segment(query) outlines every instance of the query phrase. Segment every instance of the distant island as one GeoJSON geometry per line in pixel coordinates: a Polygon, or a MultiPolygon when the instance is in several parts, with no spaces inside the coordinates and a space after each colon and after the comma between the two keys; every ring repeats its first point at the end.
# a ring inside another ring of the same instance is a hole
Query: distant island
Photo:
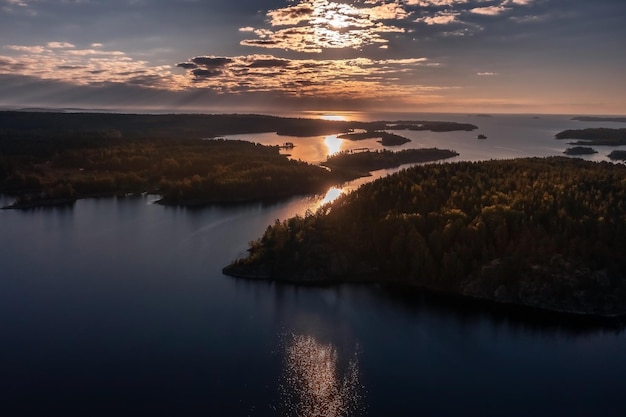
{"type": "Polygon", "coordinates": [[[578,117],[573,117],[572,120],[582,121],[597,122],[626,122],[626,117],[607,117],[585,116],[576,116],[578,117]]]}
{"type": "Polygon", "coordinates": [[[382,131],[365,131],[367,132],[351,133],[341,134],[336,137],[353,141],[355,141],[367,139],[380,138],[380,143],[384,146],[398,146],[411,141],[409,139],[399,135],[382,131]]]}
{"type": "MultiPolygon", "coordinates": [[[[0,192],[17,196],[10,209],[69,204],[82,197],[124,195],[148,192],[161,195],[161,204],[187,205],[279,199],[295,195],[322,193],[332,185],[369,174],[370,167],[389,167],[411,162],[411,158],[422,162],[424,155],[379,156],[376,163],[365,163],[359,155],[347,156],[346,161],[353,159],[361,162],[349,162],[350,168],[336,166],[333,170],[289,159],[280,153],[278,146],[265,146],[249,142],[206,138],[218,135],[275,131],[298,132],[302,135],[318,135],[322,132],[346,132],[353,129],[387,126],[387,122],[353,123],[307,119],[294,119],[255,115],[151,115],[21,112],[0,112],[0,192]]],[[[383,132],[389,140],[409,140],[396,135],[383,132]]],[[[431,150],[429,160],[437,160],[431,150]]],[[[443,128],[438,122],[433,122],[437,128],[443,128]]]]}
{"type": "Polygon", "coordinates": [[[598,152],[594,149],[590,147],[577,146],[575,147],[567,148],[563,153],[567,155],[573,155],[571,156],[580,155],[585,155],[594,154],[598,152]]]}
{"type": "Polygon", "coordinates": [[[555,135],[555,138],[560,140],[567,139],[579,139],[579,141],[569,143],[573,145],[585,145],[608,146],[617,146],[626,145],[626,128],[615,129],[607,128],[589,128],[587,129],[577,129],[561,131],[555,135]]]}
{"type": "Polygon", "coordinates": [[[620,164],[602,164],[574,158],[551,157],[479,162],[461,162],[416,166],[367,184],[312,213],[276,222],[256,241],[251,243],[248,257],[235,261],[223,269],[225,274],[252,279],[267,279],[305,285],[363,282],[422,289],[487,301],[584,316],[622,317],[626,315],[626,224],[626,206],[613,203],[626,200],[626,190],[623,185],[626,167],[620,164]]]}

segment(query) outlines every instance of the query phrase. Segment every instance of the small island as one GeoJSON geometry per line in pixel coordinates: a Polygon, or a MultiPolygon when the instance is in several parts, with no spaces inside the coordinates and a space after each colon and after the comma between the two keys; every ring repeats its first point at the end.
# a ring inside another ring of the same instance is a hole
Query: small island
{"type": "Polygon", "coordinates": [[[626,190],[623,185],[626,167],[620,164],[602,164],[575,158],[552,157],[478,162],[461,162],[415,166],[367,184],[312,213],[276,222],[255,242],[251,242],[248,257],[234,261],[222,271],[236,277],[273,280],[303,285],[367,282],[379,285],[419,289],[506,305],[521,306],[577,316],[609,318],[626,317],[626,228],[626,206],[612,203],[626,200],[626,190]]]}
{"type": "Polygon", "coordinates": [[[597,122],[626,122],[626,117],[609,117],[587,116],[576,116],[578,117],[573,117],[572,120],[580,121],[597,122]]]}
{"type": "Polygon", "coordinates": [[[608,158],[612,160],[625,161],[626,161],[626,150],[615,150],[608,154],[608,158]]]}
{"type": "Polygon", "coordinates": [[[477,137],[477,139],[487,139],[487,136],[483,134],[479,134],[477,137]]]}
{"type": "Polygon", "coordinates": [[[594,149],[590,147],[577,146],[575,147],[567,148],[563,153],[567,155],[573,156],[580,155],[588,155],[597,153],[598,152],[594,149]]]}
{"type": "Polygon", "coordinates": [[[369,139],[380,139],[379,142],[384,146],[398,146],[410,142],[410,139],[404,137],[399,135],[382,131],[368,131],[364,132],[360,132],[356,133],[355,132],[343,134],[338,135],[338,138],[354,141],[369,139]]]}

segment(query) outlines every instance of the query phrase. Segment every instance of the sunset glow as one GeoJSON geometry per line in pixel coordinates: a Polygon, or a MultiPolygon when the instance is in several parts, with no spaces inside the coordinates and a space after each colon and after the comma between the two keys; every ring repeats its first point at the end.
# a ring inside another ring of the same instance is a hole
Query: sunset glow
{"type": "Polygon", "coordinates": [[[391,2],[380,0],[273,0],[260,5],[250,0],[212,5],[199,2],[175,2],[168,0],[149,6],[145,2],[129,1],[124,10],[110,3],[97,0],[86,2],[54,2],[47,0],[0,0],[0,26],[3,34],[0,46],[0,105],[107,106],[216,107],[258,107],[315,109],[334,108],[349,110],[374,109],[427,111],[564,112],[621,113],[626,107],[626,87],[622,80],[626,57],[613,51],[620,50],[619,40],[626,37],[619,16],[626,16],[626,3],[607,0],[592,2],[556,0],[545,2],[534,0],[398,0],[391,2]]]}

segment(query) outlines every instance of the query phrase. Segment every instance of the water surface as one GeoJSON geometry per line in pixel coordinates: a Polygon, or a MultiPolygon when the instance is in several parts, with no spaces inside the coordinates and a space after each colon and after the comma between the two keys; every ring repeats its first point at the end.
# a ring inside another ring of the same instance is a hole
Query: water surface
{"type": "MultiPolygon", "coordinates": [[[[237,280],[221,275],[221,268],[234,258],[245,255],[248,241],[257,238],[271,222],[316,208],[326,196],[297,197],[281,203],[214,206],[194,210],[153,205],[156,195],[136,198],[83,199],[69,207],[0,212],[0,415],[129,416],[141,415],[228,416],[361,416],[441,416],[478,415],[483,416],[626,415],[623,393],[626,370],[626,338],[622,327],[577,326],[565,321],[498,313],[412,295],[390,293],[378,287],[348,286],[309,288],[237,280]]],[[[501,145],[512,153],[559,153],[550,135],[571,125],[571,121],[532,119],[538,123],[524,133],[498,128],[495,119],[480,129],[489,137],[484,145],[465,132],[438,134],[419,132],[420,140],[437,140],[441,148],[451,141],[496,149],[501,145]]],[[[482,158],[501,157],[485,153],[482,158]]]]}

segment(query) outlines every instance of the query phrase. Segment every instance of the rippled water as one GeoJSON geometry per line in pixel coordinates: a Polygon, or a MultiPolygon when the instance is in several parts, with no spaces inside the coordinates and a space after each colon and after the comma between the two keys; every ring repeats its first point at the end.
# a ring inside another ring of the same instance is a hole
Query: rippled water
{"type": "MultiPolygon", "coordinates": [[[[347,286],[308,288],[232,279],[221,274],[221,268],[233,259],[245,255],[248,241],[257,238],[271,222],[313,209],[340,192],[358,186],[359,182],[329,191],[328,195],[295,198],[276,204],[254,204],[186,209],[154,205],[155,196],[79,200],[73,207],[0,212],[0,416],[135,416],[139,415],[190,416],[443,416],[476,415],[485,416],[626,415],[623,391],[626,368],[626,337],[622,326],[601,327],[531,316],[526,312],[505,313],[413,294],[391,292],[378,287],[347,286]]],[[[421,140],[437,141],[439,147],[449,147],[448,136],[459,146],[469,140],[468,151],[478,146],[508,149],[506,155],[531,153],[535,146],[545,145],[539,154],[561,152],[550,135],[576,124],[566,118],[530,119],[534,124],[521,131],[498,130],[496,116],[479,126],[489,139],[478,143],[472,135],[461,132],[441,134],[417,132],[421,140]]],[[[321,139],[305,139],[321,150],[326,146],[321,139]]],[[[510,121],[512,128],[525,123],[520,115],[510,121]]]]}

